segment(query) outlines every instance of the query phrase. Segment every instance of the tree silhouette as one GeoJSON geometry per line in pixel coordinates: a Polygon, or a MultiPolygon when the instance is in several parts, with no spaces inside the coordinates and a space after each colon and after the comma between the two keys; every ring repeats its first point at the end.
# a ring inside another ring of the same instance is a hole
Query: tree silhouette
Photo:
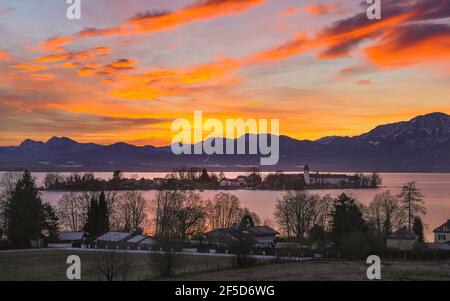
{"type": "Polygon", "coordinates": [[[42,211],[42,202],[40,198],[38,189],[35,184],[35,180],[32,177],[29,171],[25,171],[22,176],[18,181],[12,195],[9,211],[9,217],[8,236],[9,240],[15,243],[28,242],[31,240],[39,239],[41,233],[42,211]]]}
{"type": "Polygon", "coordinates": [[[408,229],[411,230],[412,224],[414,217],[420,214],[426,214],[426,208],[422,205],[424,204],[422,191],[416,187],[416,182],[410,182],[402,186],[402,191],[399,196],[402,201],[403,205],[402,209],[406,211],[408,218],[408,229]]]}

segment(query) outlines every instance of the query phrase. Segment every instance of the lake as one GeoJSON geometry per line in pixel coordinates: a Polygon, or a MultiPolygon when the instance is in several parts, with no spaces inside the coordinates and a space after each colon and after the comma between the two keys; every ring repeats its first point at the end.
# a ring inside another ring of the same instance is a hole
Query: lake
{"type": "MultiPolygon", "coordinates": [[[[432,241],[434,237],[431,231],[446,221],[450,218],[450,173],[382,173],[383,181],[383,187],[376,189],[356,189],[334,190],[312,190],[312,193],[316,193],[322,196],[328,194],[334,197],[344,192],[352,195],[365,205],[369,204],[375,195],[383,190],[390,189],[394,194],[398,194],[402,185],[407,182],[412,181],[416,181],[418,186],[422,191],[428,212],[424,219],[426,226],[426,236],[428,240],[432,241]]],[[[241,190],[233,190],[229,192],[237,196],[241,201],[242,205],[257,213],[261,220],[268,218],[273,220],[273,212],[277,199],[282,197],[285,192],[279,191],[263,191],[241,190]]],[[[64,192],[43,192],[42,197],[43,201],[55,204],[62,196],[64,192]]],[[[128,177],[135,175],[139,178],[143,177],[148,178],[164,177],[167,173],[129,173],[125,172],[123,176],[128,177]]],[[[96,177],[107,179],[112,177],[112,173],[97,172],[99,173],[94,173],[96,177]]],[[[204,199],[212,198],[212,196],[219,191],[203,191],[201,193],[204,199]]],[[[39,185],[41,185],[46,173],[32,173],[36,178],[39,185]]],[[[149,200],[153,198],[156,192],[154,191],[144,191],[143,194],[149,200]]],[[[224,173],[228,177],[233,178],[242,173],[234,172],[224,173]]]]}

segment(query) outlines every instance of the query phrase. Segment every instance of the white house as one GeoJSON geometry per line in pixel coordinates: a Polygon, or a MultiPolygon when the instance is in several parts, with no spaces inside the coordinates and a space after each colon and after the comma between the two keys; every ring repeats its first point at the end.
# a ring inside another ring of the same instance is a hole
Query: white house
{"type": "Polygon", "coordinates": [[[235,179],[231,179],[223,178],[219,183],[219,187],[226,188],[237,188],[242,187],[241,183],[237,180],[235,179]]]}
{"type": "Polygon", "coordinates": [[[443,224],[434,230],[435,237],[434,242],[437,243],[450,243],[450,219],[445,223],[443,224]]]}

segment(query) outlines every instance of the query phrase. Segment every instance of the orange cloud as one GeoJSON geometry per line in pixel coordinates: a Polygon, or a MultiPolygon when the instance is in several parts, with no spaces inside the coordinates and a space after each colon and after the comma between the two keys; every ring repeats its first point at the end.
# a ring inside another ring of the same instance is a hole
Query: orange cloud
{"type": "Polygon", "coordinates": [[[372,85],[373,82],[370,80],[358,80],[356,83],[357,85],[364,86],[372,85]]]}
{"type": "Polygon", "coordinates": [[[334,2],[336,3],[326,4],[313,4],[306,6],[304,10],[310,15],[315,16],[315,15],[334,14],[338,14],[342,12],[343,10],[342,6],[340,3],[334,2]]]}
{"type": "Polygon", "coordinates": [[[28,64],[22,63],[24,64],[18,64],[13,66],[13,68],[17,69],[24,72],[36,72],[47,69],[49,68],[47,66],[39,65],[34,65],[28,64]]]}
{"type": "Polygon", "coordinates": [[[242,13],[256,6],[262,5],[267,0],[206,0],[200,1],[193,5],[185,7],[173,12],[147,12],[143,14],[139,14],[130,20],[116,27],[104,28],[105,29],[90,28],[83,30],[72,36],[62,37],[56,37],[48,40],[42,46],[44,49],[57,52],[63,52],[62,46],[78,39],[84,39],[99,36],[105,37],[127,35],[145,34],[171,30],[194,22],[211,20],[217,18],[242,13]]]}
{"type": "Polygon", "coordinates": [[[111,54],[111,48],[107,47],[97,47],[92,49],[84,51],[73,53],[65,53],[50,55],[38,58],[34,62],[40,63],[44,63],[64,61],[72,60],[73,61],[83,61],[95,58],[97,56],[105,56],[111,54]]]}
{"type": "Polygon", "coordinates": [[[11,56],[10,56],[9,52],[0,50],[0,61],[9,61],[11,60],[11,56]]]}
{"type": "Polygon", "coordinates": [[[157,99],[158,97],[183,95],[194,90],[203,89],[216,85],[222,86],[230,81],[230,75],[241,67],[241,63],[235,59],[225,58],[220,60],[209,63],[191,67],[169,70],[160,69],[143,74],[134,74],[122,75],[118,74],[115,80],[108,82],[114,86],[109,93],[114,96],[126,99],[145,100],[157,99]]]}
{"type": "Polygon", "coordinates": [[[423,62],[427,62],[439,60],[450,60],[450,26],[446,25],[432,24],[427,25],[414,25],[390,31],[385,33],[380,42],[363,50],[373,63],[381,67],[400,67],[418,64],[423,62]]]}

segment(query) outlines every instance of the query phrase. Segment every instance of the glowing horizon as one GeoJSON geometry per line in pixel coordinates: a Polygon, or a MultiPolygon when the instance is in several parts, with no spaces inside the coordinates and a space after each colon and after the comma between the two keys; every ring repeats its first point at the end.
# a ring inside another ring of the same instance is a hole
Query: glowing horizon
{"type": "Polygon", "coordinates": [[[44,141],[54,136],[65,136],[80,142],[107,144],[123,142],[139,145],[169,146],[173,134],[170,129],[171,121],[178,118],[192,119],[194,110],[202,110],[206,118],[216,118],[223,121],[230,118],[280,119],[280,134],[294,138],[315,140],[327,136],[352,136],[362,134],[381,124],[409,120],[415,116],[435,112],[450,113],[450,0],[406,0],[399,4],[394,1],[383,1],[383,17],[380,21],[363,18],[366,12],[360,1],[236,0],[184,1],[143,0],[82,2],[82,20],[68,20],[65,15],[66,1],[50,0],[40,2],[25,0],[18,3],[0,0],[0,118],[0,145],[16,145],[27,138],[44,141]]]}

